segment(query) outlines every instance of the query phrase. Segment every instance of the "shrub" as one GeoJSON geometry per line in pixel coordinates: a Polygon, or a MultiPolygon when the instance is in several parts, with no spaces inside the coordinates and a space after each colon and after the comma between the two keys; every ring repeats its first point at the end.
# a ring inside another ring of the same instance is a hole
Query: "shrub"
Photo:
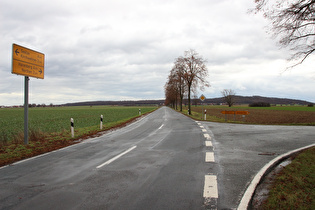
{"type": "Polygon", "coordinates": [[[8,134],[6,132],[2,131],[0,131],[0,146],[3,145],[1,146],[6,145],[7,145],[7,144],[9,140],[8,134]]]}
{"type": "Polygon", "coordinates": [[[39,129],[30,129],[29,134],[29,140],[32,141],[37,142],[35,141],[40,141],[44,140],[45,136],[45,134],[39,129]]]}
{"type": "Polygon", "coordinates": [[[270,103],[262,102],[256,102],[249,104],[249,107],[270,107],[270,103]]]}
{"type": "Polygon", "coordinates": [[[313,105],[315,104],[310,103],[306,106],[311,107],[315,106],[313,105]]]}

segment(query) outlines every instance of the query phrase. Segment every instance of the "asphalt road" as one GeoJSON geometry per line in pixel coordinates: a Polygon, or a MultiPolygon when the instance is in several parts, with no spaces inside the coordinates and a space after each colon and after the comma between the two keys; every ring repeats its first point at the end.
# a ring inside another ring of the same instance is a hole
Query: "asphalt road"
{"type": "Polygon", "coordinates": [[[61,150],[5,167],[0,169],[0,209],[217,209],[236,209],[247,186],[256,173],[270,160],[280,154],[315,142],[315,127],[233,125],[204,122],[197,122],[166,107],[162,107],[149,115],[126,127],[61,150]]]}
{"type": "Polygon", "coordinates": [[[215,152],[215,157],[216,163],[214,167],[218,178],[218,190],[219,194],[218,205],[218,209],[235,209],[237,208],[244,193],[250,183],[259,170],[270,161],[280,155],[299,148],[315,143],[315,126],[280,126],[258,125],[223,124],[205,122],[204,125],[213,138],[212,140],[215,152]]]}

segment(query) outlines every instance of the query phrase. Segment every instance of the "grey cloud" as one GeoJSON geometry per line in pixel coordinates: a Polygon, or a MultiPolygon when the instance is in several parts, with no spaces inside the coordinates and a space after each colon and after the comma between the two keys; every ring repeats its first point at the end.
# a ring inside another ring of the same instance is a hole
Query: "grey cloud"
{"type": "Polygon", "coordinates": [[[195,1],[189,0],[181,1],[177,0],[165,1],[158,0],[148,1],[144,0],[130,1],[123,0],[107,1],[98,0],[91,2],[86,0],[72,1],[42,1],[36,0],[24,1],[20,0],[12,1],[5,0],[0,2],[0,43],[1,47],[0,74],[0,105],[23,104],[23,77],[11,74],[11,48],[14,43],[45,53],[45,80],[31,79],[31,100],[35,103],[63,103],[86,100],[158,99],[165,97],[163,87],[176,57],[183,55],[185,50],[194,49],[208,61],[210,87],[204,93],[208,97],[220,95],[220,91],[225,88],[231,88],[245,95],[251,94],[278,95],[286,95],[285,90],[293,84],[292,95],[315,100],[309,91],[302,91],[307,85],[309,90],[314,89],[314,82],[307,77],[312,68],[312,64],[305,64],[302,71],[296,69],[294,77],[284,76],[279,84],[278,76],[284,67],[286,51],[279,50],[272,39],[265,32],[266,21],[258,15],[248,14],[247,10],[253,7],[253,2],[245,0],[236,1],[230,0],[215,1],[199,0],[195,1]],[[268,84],[259,87],[258,83],[268,84]],[[268,85],[277,88],[270,89],[268,85]]]}

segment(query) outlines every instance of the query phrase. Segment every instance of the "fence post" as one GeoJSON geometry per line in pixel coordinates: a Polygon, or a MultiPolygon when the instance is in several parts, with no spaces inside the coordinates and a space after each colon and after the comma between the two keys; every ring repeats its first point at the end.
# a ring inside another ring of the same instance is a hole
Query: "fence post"
{"type": "Polygon", "coordinates": [[[73,118],[70,119],[71,123],[71,135],[73,139],[74,137],[74,122],[73,118]]]}
{"type": "Polygon", "coordinates": [[[100,128],[102,131],[103,127],[103,115],[101,115],[100,122],[100,128]]]}

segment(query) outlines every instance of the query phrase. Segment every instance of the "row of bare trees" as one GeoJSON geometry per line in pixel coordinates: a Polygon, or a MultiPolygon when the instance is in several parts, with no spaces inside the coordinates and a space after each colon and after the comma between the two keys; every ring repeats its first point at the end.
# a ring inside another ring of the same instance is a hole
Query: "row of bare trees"
{"type": "Polygon", "coordinates": [[[182,111],[182,107],[183,101],[184,96],[187,96],[188,100],[188,104],[189,114],[191,114],[191,96],[193,92],[197,93],[197,89],[204,90],[204,88],[210,86],[207,80],[208,74],[208,70],[206,64],[206,60],[201,56],[194,50],[185,51],[184,56],[179,56],[181,57],[176,58],[173,66],[168,77],[168,80],[165,85],[165,90],[166,102],[165,100],[166,105],[171,105],[175,108],[179,103],[180,107],[180,111],[182,111]]]}

